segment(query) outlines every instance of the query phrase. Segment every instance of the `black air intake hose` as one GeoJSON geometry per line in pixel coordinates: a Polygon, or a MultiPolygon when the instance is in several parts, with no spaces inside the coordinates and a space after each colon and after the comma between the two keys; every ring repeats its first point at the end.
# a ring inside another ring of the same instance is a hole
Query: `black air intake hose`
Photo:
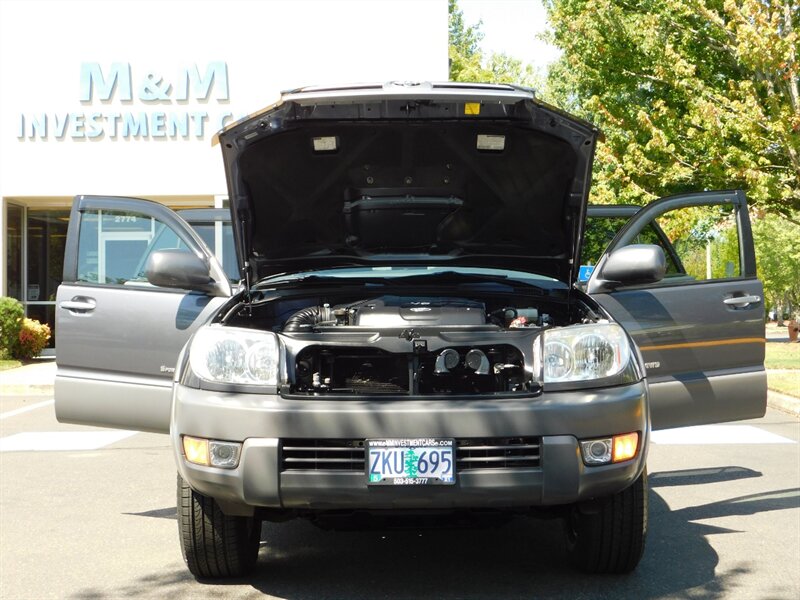
{"type": "Polygon", "coordinates": [[[308,307],[297,312],[290,317],[284,324],[283,331],[291,332],[295,332],[307,330],[323,322],[335,320],[330,306],[325,306],[308,307]]]}

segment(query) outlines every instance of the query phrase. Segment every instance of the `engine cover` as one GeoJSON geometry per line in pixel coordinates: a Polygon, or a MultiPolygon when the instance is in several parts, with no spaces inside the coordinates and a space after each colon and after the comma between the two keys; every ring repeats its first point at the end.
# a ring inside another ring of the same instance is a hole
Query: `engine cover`
{"type": "Polygon", "coordinates": [[[457,298],[385,296],[348,307],[350,314],[350,324],[356,326],[374,328],[431,327],[448,326],[478,326],[486,324],[485,304],[479,302],[457,298]]]}

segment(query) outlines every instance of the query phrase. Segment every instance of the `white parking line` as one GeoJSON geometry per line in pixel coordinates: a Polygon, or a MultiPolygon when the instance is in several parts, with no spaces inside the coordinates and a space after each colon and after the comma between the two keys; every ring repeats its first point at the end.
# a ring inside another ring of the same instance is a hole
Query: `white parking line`
{"type": "Polygon", "coordinates": [[[705,445],[728,444],[740,445],[747,444],[797,444],[794,440],[777,435],[754,426],[746,425],[705,425],[658,431],[651,433],[651,442],[660,445],[705,445]]]}
{"type": "Polygon", "coordinates": [[[0,413],[0,420],[8,418],[21,414],[47,406],[53,405],[55,400],[51,399],[45,401],[26,406],[13,410],[4,413],[0,413]]]}
{"type": "Polygon", "coordinates": [[[0,452],[43,451],[61,451],[96,450],[135,435],[138,431],[109,430],[105,431],[39,432],[22,432],[0,439],[0,452]]]}

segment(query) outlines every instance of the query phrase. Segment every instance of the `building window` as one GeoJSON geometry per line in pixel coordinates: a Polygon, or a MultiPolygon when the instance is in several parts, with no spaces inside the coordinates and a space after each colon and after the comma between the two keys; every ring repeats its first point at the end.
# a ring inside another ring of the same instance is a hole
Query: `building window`
{"type": "Polygon", "coordinates": [[[23,301],[23,243],[24,221],[24,207],[8,203],[6,209],[6,268],[7,296],[23,301]]]}

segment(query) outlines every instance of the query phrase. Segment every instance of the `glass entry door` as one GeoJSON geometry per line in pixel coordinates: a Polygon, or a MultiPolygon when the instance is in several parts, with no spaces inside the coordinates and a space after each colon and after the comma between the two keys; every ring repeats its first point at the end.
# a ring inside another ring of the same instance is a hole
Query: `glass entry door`
{"type": "Polygon", "coordinates": [[[65,209],[37,209],[28,207],[26,211],[27,215],[25,233],[26,240],[25,271],[26,276],[22,286],[23,298],[27,316],[49,325],[52,333],[48,346],[51,350],[55,345],[55,299],[56,291],[62,280],[63,260],[70,211],[65,209]]]}

